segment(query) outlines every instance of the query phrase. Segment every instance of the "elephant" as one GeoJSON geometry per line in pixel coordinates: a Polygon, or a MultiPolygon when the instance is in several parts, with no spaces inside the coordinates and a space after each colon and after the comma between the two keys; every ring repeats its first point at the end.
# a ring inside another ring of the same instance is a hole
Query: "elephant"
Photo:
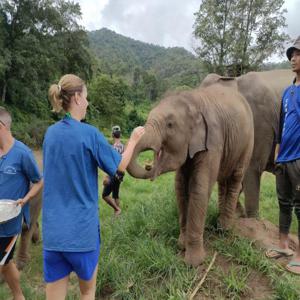
{"type": "Polygon", "coordinates": [[[254,148],[251,160],[243,181],[243,190],[245,197],[245,213],[247,217],[259,217],[259,199],[261,175],[265,171],[274,172],[275,167],[274,158],[276,142],[276,136],[278,132],[280,113],[281,99],[284,89],[292,83],[293,79],[293,73],[289,70],[272,70],[274,71],[256,72],[250,72],[239,77],[225,77],[215,74],[209,74],[202,82],[199,87],[206,87],[218,83],[224,86],[236,89],[246,98],[252,110],[254,122],[254,148]]]}
{"type": "Polygon", "coordinates": [[[40,240],[39,226],[38,219],[40,214],[42,203],[42,196],[41,198],[42,191],[36,197],[30,200],[30,226],[29,228],[23,223],[21,236],[18,249],[17,256],[17,266],[19,270],[23,269],[26,264],[30,259],[29,250],[30,242],[36,243],[40,240]]]}
{"type": "MultiPolygon", "coordinates": [[[[21,271],[26,264],[30,260],[29,250],[30,242],[37,243],[40,237],[39,229],[39,225],[38,221],[41,209],[42,203],[42,192],[41,190],[37,196],[30,200],[30,225],[29,229],[24,223],[22,227],[22,231],[18,248],[17,257],[17,266],[21,271]]],[[[38,152],[36,152],[35,155],[38,165],[40,170],[42,170],[42,160],[38,152]]]]}
{"type": "Polygon", "coordinates": [[[203,262],[205,255],[203,240],[203,234],[208,203],[214,183],[218,182],[219,187],[218,204],[220,213],[219,220],[221,227],[228,230],[233,224],[235,210],[243,176],[251,157],[253,145],[253,120],[250,106],[241,94],[231,88],[223,87],[218,83],[210,87],[171,93],[166,95],[149,114],[145,126],[145,133],[136,146],[127,170],[131,176],[144,179],[154,179],[161,174],[171,171],[176,171],[175,186],[179,217],[180,233],[178,241],[180,247],[185,249],[184,260],[188,265],[197,266],[203,262]],[[145,150],[154,150],[154,161],[152,167],[142,167],[137,161],[138,155],[145,150]]]}

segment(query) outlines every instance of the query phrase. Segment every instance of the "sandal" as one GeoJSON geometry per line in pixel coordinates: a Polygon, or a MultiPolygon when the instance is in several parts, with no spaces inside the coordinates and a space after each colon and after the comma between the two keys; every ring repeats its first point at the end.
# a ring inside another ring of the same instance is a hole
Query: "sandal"
{"type": "Polygon", "coordinates": [[[300,275],[300,262],[294,261],[290,261],[286,266],[286,270],[294,274],[299,275],[300,275]]]}
{"type": "Polygon", "coordinates": [[[275,248],[271,248],[265,252],[266,257],[268,258],[272,258],[276,259],[282,257],[288,257],[293,256],[294,252],[290,249],[283,249],[275,248]]]}

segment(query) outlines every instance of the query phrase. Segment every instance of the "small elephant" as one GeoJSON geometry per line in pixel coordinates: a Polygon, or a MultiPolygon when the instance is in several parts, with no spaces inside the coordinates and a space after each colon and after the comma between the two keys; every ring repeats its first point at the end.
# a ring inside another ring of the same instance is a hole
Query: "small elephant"
{"type": "Polygon", "coordinates": [[[292,83],[294,75],[291,70],[272,70],[274,71],[256,72],[250,72],[237,78],[231,77],[223,77],[216,74],[209,74],[202,82],[200,86],[205,87],[218,83],[231,88],[236,89],[245,97],[251,108],[253,114],[254,124],[254,145],[253,154],[248,168],[243,181],[243,191],[245,195],[245,208],[247,217],[258,217],[259,213],[259,202],[260,184],[261,176],[264,171],[273,172],[275,167],[274,161],[275,145],[275,137],[279,126],[280,108],[281,99],[284,89],[292,83]]]}
{"type": "Polygon", "coordinates": [[[29,250],[30,242],[37,243],[40,237],[38,219],[40,214],[42,202],[41,196],[42,192],[40,192],[35,198],[30,200],[30,225],[29,229],[25,224],[23,224],[17,256],[17,266],[19,270],[23,269],[26,264],[30,258],[29,250]]]}
{"type": "Polygon", "coordinates": [[[203,262],[205,255],[203,243],[203,234],[207,207],[213,186],[218,180],[219,188],[219,206],[220,214],[219,221],[222,227],[226,229],[232,225],[234,215],[243,177],[251,157],[253,146],[253,119],[250,106],[241,94],[230,88],[222,87],[219,83],[207,88],[201,88],[190,91],[180,92],[167,95],[160,102],[149,114],[145,127],[145,134],[137,145],[127,171],[136,178],[154,178],[166,172],[176,170],[175,188],[179,212],[180,233],[179,240],[179,245],[185,249],[185,262],[190,265],[196,266],[203,262]],[[139,152],[151,149],[156,153],[152,168],[144,168],[136,162],[139,152]]]}

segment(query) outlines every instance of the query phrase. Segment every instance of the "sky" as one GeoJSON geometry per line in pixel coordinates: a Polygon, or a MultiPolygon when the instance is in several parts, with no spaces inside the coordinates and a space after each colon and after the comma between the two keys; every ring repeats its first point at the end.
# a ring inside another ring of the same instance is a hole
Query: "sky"
{"type": "MultiPolygon", "coordinates": [[[[82,18],[81,23],[88,31],[100,29],[105,27],[125,36],[145,42],[166,47],[173,47],[177,46],[185,48],[191,52],[196,47],[197,42],[193,37],[193,26],[195,19],[194,13],[197,12],[200,6],[201,0],[75,0],[80,4],[82,12],[82,18]]],[[[286,31],[293,39],[300,35],[300,20],[299,16],[300,4],[300,0],[285,0],[284,7],[288,10],[286,17],[287,26],[286,31]]]]}

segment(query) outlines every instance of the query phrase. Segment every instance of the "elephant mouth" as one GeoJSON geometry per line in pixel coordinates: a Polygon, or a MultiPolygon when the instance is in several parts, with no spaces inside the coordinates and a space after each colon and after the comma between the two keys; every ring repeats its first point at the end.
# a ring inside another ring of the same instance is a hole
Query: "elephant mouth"
{"type": "Polygon", "coordinates": [[[149,172],[151,172],[150,180],[152,180],[152,181],[162,173],[162,163],[164,155],[164,150],[165,149],[161,148],[158,150],[154,149],[150,149],[153,151],[153,159],[152,161],[145,164],[145,170],[149,172]]]}

